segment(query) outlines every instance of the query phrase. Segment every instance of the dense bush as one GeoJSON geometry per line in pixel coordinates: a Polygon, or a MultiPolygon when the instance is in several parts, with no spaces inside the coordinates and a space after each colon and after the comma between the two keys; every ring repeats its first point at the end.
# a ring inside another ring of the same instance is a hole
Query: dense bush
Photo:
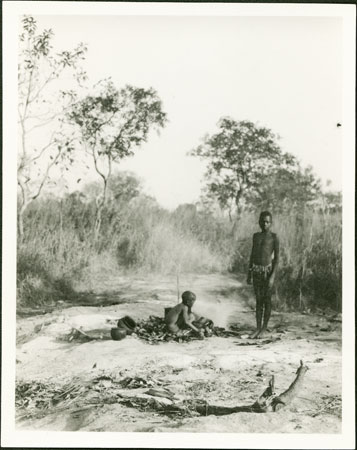
{"type": "Polygon", "coordinates": [[[71,283],[71,279],[67,279],[63,276],[57,279],[41,259],[39,253],[29,253],[25,247],[21,247],[17,259],[17,296],[18,300],[22,306],[39,306],[51,303],[64,297],[68,297],[72,295],[73,291],[71,283]]]}
{"type": "MultiPolygon", "coordinates": [[[[71,289],[80,286],[90,286],[91,279],[99,271],[133,270],[159,274],[190,272],[201,273],[230,271],[239,274],[246,274],[252,242],[252,234],[258,230],[258,213],[244,212],[237,222],[232,222],[222,214],[218,215],[192,205],[180,205],[173,213],[161,208],[155,200],[135,190],[132,194],[124,197],[111,195],[104,211],[100,237],[94,241],[95,197],[87,194],[75,193],[61,199],[50,197],[34,202],[25,214],[25,237],[18,249],[18,299],[21,304],[41,304],[63,295],[70,295],[71,289]]],[[[277,280],[275,301],[278,308],[312,308],[317,306],[341,309],[341,249],[342,233],[341,212],[333,211],[305,209],[281,213],[273,218],[273,229],[279,234],[281,245],[281,257],[277,280]]]]}

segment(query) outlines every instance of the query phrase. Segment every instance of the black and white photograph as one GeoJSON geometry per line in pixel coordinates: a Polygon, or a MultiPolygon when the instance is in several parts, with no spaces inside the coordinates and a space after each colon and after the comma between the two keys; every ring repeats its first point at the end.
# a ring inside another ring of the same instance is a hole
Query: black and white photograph
{"type": "Polygon", "coordinates": [[[4,108],[3,147],[2,444],[8,446],[219,448],[354,448],[355,410],[354,252],[355,130],[355,5],[329,4],[242,4],[7,1],[3,5],[3,102],[4,108]]]}

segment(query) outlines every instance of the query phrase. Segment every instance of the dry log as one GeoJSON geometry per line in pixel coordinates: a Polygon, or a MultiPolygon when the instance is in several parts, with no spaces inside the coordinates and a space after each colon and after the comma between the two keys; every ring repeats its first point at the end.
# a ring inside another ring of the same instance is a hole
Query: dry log
{"type": "Polygon", "coordinates": [[[302,359],[296,373],[297,375],[295,379],[288,389],[278,396],[273,399],[272,404],[273,411],[276,411],[289,404],[294,399],[301,388],[303,383],[304,377],[308,369],[307,365],[304,365],[302,359]]]}
{"type": "Polygon", "coordinates": [[[291,403],[294,398],[296,397],[302,386],[304,377],[308,369],[309,368],[300,361],[300,365],[296,373],[297,374],[295,379],[288,389],[279,395],[276,395],[274,389],[274,375],[269,382],[269,385],[253,405],[246,405],[231,407],[218,406],[206,404],[205,405],[199,404],[195,405],[195,411],[201,415],[226,415],[239,412],[249,412],[262,413],[272,411],[274,412],[291,403]]]}

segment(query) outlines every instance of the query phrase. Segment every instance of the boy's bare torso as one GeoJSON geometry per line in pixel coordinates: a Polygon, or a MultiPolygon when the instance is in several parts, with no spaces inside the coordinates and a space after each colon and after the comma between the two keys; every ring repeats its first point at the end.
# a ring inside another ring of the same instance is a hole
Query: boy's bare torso
{"type": "Polygon", "coordinates": [[[193,311],[189,312],[189,308],[185,305],[181,303],[170,309],[165,316],[165,321],[167,326],[170,331],[176,331],[180,330],[187,328],[187,319],[190,323],[197,318],[193,311]],[[186,320],[184,319],[186,314],[186,320]]]}
{"type": "Polygon", "coordinates": [[[182,316],[183,314],[184,305],[183,304],[179,304],[172,308],[171,308],[167,315],[166,314],[165,321],[167,325],[169,325],[177,323],[178,320],[180,315],[182,316]]]}
{"type": "Polygon", "coordinates": [[[275,252],[277,243],[277,237],[275,233],[269,232],[258,232],[253,235],[252,263],[257,265],[266,266],[270,265],[272,261],[272,254],[275,252]]]}

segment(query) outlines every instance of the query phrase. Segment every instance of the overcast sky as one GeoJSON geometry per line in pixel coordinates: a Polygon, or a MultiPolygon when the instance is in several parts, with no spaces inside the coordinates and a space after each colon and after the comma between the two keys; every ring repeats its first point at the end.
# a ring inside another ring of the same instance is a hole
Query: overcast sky
{"type": "MultiPolygon", "coordinates": [[[[154,133],[133,158],[119,165],[118,169],[132,170],[142,178],[147,192],[155,196],[165,207],[175,207],[178,203],[192,202],[198,199],[202,182],[203,167],[202,162],[186,155],[188,151],[198,145],[205,133],[214,133],[220,117],[228,115],[237,120],[249,120],[270,128],[281,137],[281,148],[296,155],[304,165],[312,165],[324,182],[330,178],[333,189],[342,189],[342,148],[341,129],[335,125],[342,120],[342,20],[338,18],[318,17],[183,17],[153,16],[147,17],[99,16],[36,16],[39,28],[52,28],[55,34],[55,49],[73,48],[80,41],[89,44],[85,66],[91,83],[110,76],[118,87],[129,84],[141,87],[154,87],[162,100],[169,122],[159,137],[154,133]]],[[[92,174],[81,172],[84,181],[91,179],[92,174]]]]}

